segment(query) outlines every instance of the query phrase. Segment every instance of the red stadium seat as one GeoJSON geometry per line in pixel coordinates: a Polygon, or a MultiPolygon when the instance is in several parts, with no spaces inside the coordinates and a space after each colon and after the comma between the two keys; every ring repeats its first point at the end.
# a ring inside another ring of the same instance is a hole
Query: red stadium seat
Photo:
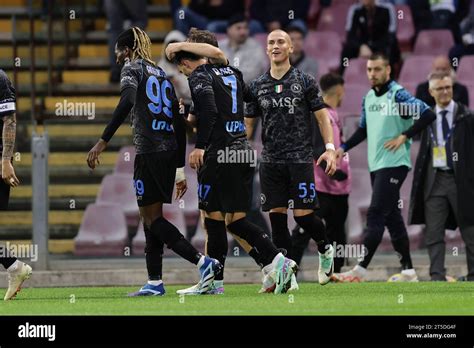
{"type": "MultiPolygon", "coordinates": [[[[183,211],[178,204],[173,202],[173,204],[167,204],[163,206],[164,217],[174,225],[175,225],[182,234],[186,236],[186,226],[183,211]]],[[[143,225],[140,221],[137,231],[137,233],[132,242],[132,253],[135,255],[144,255],[145,237],[143,225]]],[[[165,246],[164,249],[164,256],[169,256],[173,255],[173,252],[165,246]]]]}
{"type": "Polygon", "coordinates": [[[410,7],[407,5],[396,5],[397,23],[397,30],[396,34],[399,44],[399,46],[402,52],[407,51],[411,51],[412,46],[412,42],[415,34],[415,29],[414,25],[413,18],[410,7]],[[403,16],[399,16],[400,13],[403,16]]]}
{"type": "Polygon", "coordinates": [[[467,85],[469,96],[469,108],[472,110],[474,110],[474,81],[471,82],[471,83],[467,85]]]}
{"type": "Polygon", "coordinates": [[[426,81],[431,70],[432,64],[436,56],[431,56],[411,56],[406,59],[405,60],[400,73],[399,82],[403,85],[407,83],[420,83],[426,81]]]}
{"type": "Polygon", "coordinates": [[[121,174],[129,174],[133,175],[134,171],[134,162],[136,151],[134,146],[125,146],[120,149],[118,154],[117,161],[114,168],[114,173],[121,174]]]}
{"type": "Polygon", "coordinates": [[[99,193],[96,202],[99,203],[119,203],[126,217],[127,223],[130,226],[137,226],[139,219],[139,210],[136,201],[136,197],[133,185],[133,180],[131,176],[126,174],[117,174],[111,175],[109,174],[104,177],[100,187],[99,193]]]}
{"type": "Polygon", "coordinates": [[[454,45],[454,41],[451,30],[423,30],[418,34],[415,45],[413,54],[418,55],[448,55],[449,51],[454,45]]]}
{"type": "MultiPolygon", "coordinates": [[[[305,39],[305,50],[308,55],[318,60],[318,63],[324,62],[329,68],[329,70],[335,70],[339,68],[342,45],[339,35],[335,32],[331,31],[309,31],[305,39]]],[[[320,71],[319,73],[320,77],[322,74],[320,71]]]]}
{"type": "Polygon", "coordinates": [[[262,47],[266,53],[267,43],[267,38],[268,34],[266,33],[257,33],[259,34],[255,34],[253,37],[262,47]]]}
{"type": "Polygon", "coordinates": [[[332,31],[336,32],[339,36],[341,42],[344,42],[346,37],[346,32],[345,27],[347,18],[347,14],[350,7],[355,1],[339,1],[328,7],[324,8],[321,13],[318,23],[317,27],[317,31],[332,31]]]}
{"type": "Polygon", "coordinates": [[[404,88],[414,96],[416,95],[416,89],[418,85],[418,83],[416,82],[410,82],[408,83],[401,83],[404,88]]]}
{"type": "Polygon", "coordinates": [[[121,205],[114,203],[95,203],[87,205],[78,234],[75,239],[75,243],[74,254],[80,256],[123,256],[126,248],[129,244],[128,232],[126,222],[121,205]]]}
{"type": "MultiPolygon", "coordinates": [[[[462,83],[465,84],[473,84],[474,82],[474,55],[469,55],[461,58],[457,72],[457,80],[462,83]]],[[[474,107],[474,105],[471,104],[471,107],[474,107]]]]}
{"type": "MultiPolygon", "coordinates": [[[[351,169],[361,169],[368,170],[368,167],[367,142],[365,141],[360,144],[349,151],[348,155],[349,157],[350,165],[351,169]]],[[[348,139],[348,137],[350,137],[352,133],[348,133],[345,138],[348,139]]]]}
{"type": "Polygon", "coordinates": [[[351,115],[360,115],[361,110],[362,106],[362,100],[368,92],[370,88],[368,85],[355,84],[351,83],[347,83],[345,86],[345,95],[340,108],[337,110],[342,120],[343,119],[351,115]]]}
{"type": "Polygon", "coordinates": [[[366,86],[369,86],[367,75],[367,59],[363,58],[355,58],[349,60],[349,63],[344,73],[344,79],[346,84],[357,84],[361,85],[366,84],[366,86]]]}

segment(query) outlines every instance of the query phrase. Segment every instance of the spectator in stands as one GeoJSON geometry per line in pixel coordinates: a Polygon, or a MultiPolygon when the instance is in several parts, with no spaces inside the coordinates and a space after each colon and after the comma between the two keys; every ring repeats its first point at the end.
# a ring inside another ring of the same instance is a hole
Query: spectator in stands
{"type": "Polygon", "coordinates": [[[261,26],[261,32],[270,32],[277,29],[282,29],[291,25],[300,27],[305,33],[307,32],[306,19],[309,10],[310,2],[309,0],[280,0],[276,1],[272,0],[252,0],[250,8],[250,12],[251,18],[258,20],[261,26]]]}
{"type": "Polygon", "coordinates": [[[263,49],[257,41],[249,36],[249,31],[248,22],[243,14],[237,14],[229,19],[227,30],[227,38],[218,44],[229,60],[229,64],[239,69],[243,74],[244,81],[248,83],[264,73],[267,68],[267,63],[266,55],[263,49]]]}
{"type": "Polygon", "coordinates": [[[396,36],[396,22],[394,18],[393,6],[390,4],[376,4],[376,0],[361,0],[359,4],[352,5],[349,10],[346,23],[347,39],[342,51],[340,72],[343,73],[349,59],[359,57],[364,58],[368,58],[375,52],[381,52],[389,57],[391,66],[400,61],[400,52],[396,36]]]}
{"type": "Polygon", "coordinates": [[[169,32],[164,41],[164,46],[161,58],[158,64],[166,73],[168,77],[172,82],[178,99],[182,99],[183,103],[186,107],[188,109],[191,104],[191,95],[188,82],[186,77],[182,74],[178,70],[176,65],[171,63],[166,56],[165,51],[166,46],[171,43],[177,42],[181,42],[186,41],[186,36],[177,30],[172,30],[174,31],[169,32]]]}
{"type": "Polygon", "coordinates": [[[455,59],[459,60],[462,56],[467,55],[474,55],[474,0],[472,0],[471,5],[470,12],[467,18],[465,18],[461,24],[462,43],[456,44],[450,51],[449,55],[451,62],[455,59]]]}
{"type": "Polygon", "coordinates": [[[108,37],[109,55],[111,70],[110,82],[114,83],[118,83],[120,80],[121,65],[116,64],[115,47],[115,43],[118,36],[124,29],[124,24],[126,20],[130,20],[130,27],[136,26],[144,30],[146,27],[148,22],[147,7],[147,0],[135,0],[131,1],[123,0],[104,0],[104,8],[108,22],[109,22],[108,37]]]}
{"type": "MultiPolygon", "coordinates": [[[[328,237],[331,242],[335,242],[337,246],[346,244],[345,222],[348,214],[348,197],[351,187],[351,176],[348,157],[345,157],[338,162],[338,168],[335,174],[331,177],[326,175],[323,168],[315,165],[314,170],[316,189],[318,199],[320,207],[316,212],[319,217],[325,221],[328,237]]],[[[329,113],[333,132],[334,146],[339,147],[343,141],[342,130],[342,123],[335,109],[341,105],[344,94],[344,81],[341,76],[333,73],[329,73],[322,76],[320,80],[320,86],[327,109],[329,113]]],[[[308,245],[311,236],[298,226],[292,232],[292,251],[290,255],[294,261],[300,264],[304,251],[308,245]]],[[[326,150],[321,136],[317,136],[319,141],[315,141],[313,153],[315,160],[326,150]]],[[[344,257],[334,257],[334,272],[339,273],[344,263],[344,257]]],[[[315,120],[314,135],[321,135],[315,120]]]]}
{"type": "MultiPolygon", "coordinates": [[[[448,58],[444,56],[437,56],[433,62],[432,69],[431,73],[438,73],[447,74],[451,76],[452,80],[455,81],[455,72],[451,66],[448,58]]],[[[435,106],[435,101],[431,94],[429,90],[429,81],[425,81],[417,86],[416,93],[416,98],[422,100],[431,107],[435,106]]],[[[463,104],[469,106],[469,102],[468,89],[463,85],[459,83],[454,82],[453,87],[453,98],[454,100],[463,104]]]]}
{"type": "Polygon", "coordinates": [[[452,31],[455,42],[462,43],[459,24],[468,13],[470,0],[439,0],[435,1],[425,0],[412,0],[409,3],[413,17],[416,31],[417,33],[422,30],[433,29],[448,29],[452,31]]]}
{"type": "Polygon", "coordinates": [[[429,90],[436,103],[434,110],[436,114],[436,121],[423,131],[421,139],[421,144],[415,167],[409,214],[409,224],[426,224],[425,238],[430,260],[430,276],[433,281],[447,281],[444,264],[446,252],[444,238],[446,228],[453,229],[459,226],[465,244],[468,270],[467,280],[474,281],[474,215],[472,211],[472,203],[474,199],[474,183],[473,179],[474,167],[474,116],[463,104],[453,101],[453,80],[449,74],[434,73],[429,78],[429,90]]]}
{"type": "Polygon", "coordinates": [[[289,26],[286,30],[292,41],[293,47],[293,51],[290,56],[290,61],[291,65],[297,68],[302,71],[311,75],[317,79],[318,77],[318,65],[317,61],[313,58],[305,54],[304,49],[304,45],[305,33],[300,27],[294,26],[289,26]]]}
{"type": "MultiPolygon", "coordinates": [[[[180,30],[183,34],[187,35],[191,27],[195,27],[199,29],[205,29],[215,33],[225,33],[228,25],[228,20],[237,13],[244,13],[245,9],[244,0],[191,0],[187,7],[181,7],[174,15],[174,21],[176,29],[180,30]]],[[[259,23],[254,20],[249,21],[249,26],[251,34],[262,31],[259,23]]]]}

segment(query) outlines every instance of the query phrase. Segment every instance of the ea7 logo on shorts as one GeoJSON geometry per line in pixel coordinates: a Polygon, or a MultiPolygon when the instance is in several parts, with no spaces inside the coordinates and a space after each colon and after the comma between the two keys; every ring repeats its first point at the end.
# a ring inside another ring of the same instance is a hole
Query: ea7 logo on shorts
{"type": "Polygon", "coordinates": [[[297,93],[302,91],[302,89],[301,85],[297,83],[293,83],[290,88],[293,93],[297,93]]]}
{"type": "Polygon", "coordinates": [[[260,195],[261,203],[262,205],[266,203],[266,198],[265,194],[261,193],[260,195]]]}

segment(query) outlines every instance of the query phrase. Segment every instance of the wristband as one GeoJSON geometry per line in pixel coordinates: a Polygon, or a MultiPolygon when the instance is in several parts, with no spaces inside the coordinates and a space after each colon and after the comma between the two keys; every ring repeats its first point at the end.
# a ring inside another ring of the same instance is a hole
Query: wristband
{"type": "Polygon", "coordinates": [[[333,143],[327,143],[325,146],[326,150],[331,150],[335,151],[335,147],[333,143]]]}
{"type": "Polygon", "coordinates": [[[186,180],[185,174],[184,171],[184,167],[180,168],[177,168],[176,170],[175,183],[178,183],[182,181],[186,180]]]}

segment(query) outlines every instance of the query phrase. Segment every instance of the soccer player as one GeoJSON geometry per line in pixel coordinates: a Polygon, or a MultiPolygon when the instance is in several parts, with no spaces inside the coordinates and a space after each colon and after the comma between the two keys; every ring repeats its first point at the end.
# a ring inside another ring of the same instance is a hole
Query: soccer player
{"type": "Polygon", "coordinates": [[[391,68],[388,59],[385,55],[376,53],[370,57],[367,63],[367,75],[372,87],[362,101],[362,111],[358,128],[348,141],[337,150],[338,158],[367,138],[368,145],[368,163],[373,191],[370,205],[367,214],[367,230],[363,241],[366,252],[362,260],[350,271],[334,275],[334,280],[344,282],[356,282],[363,281],[366,276],[368,266],[381,240],[386,226],[388,227],[393,247],[399,255],[402,270],[401,275],[392,280],[413,282],[418,280],[417,276],[412,264],[409,247],[409,240],[404,222],[399,207],[400,189],[411,166],[410,154],[411,138],[420,132],[437,118],[425,103],[415,98],[399,84],[390,79],[391,68]],[[415,117],[419,119],[414,122],[415,117]]]}
{"type": "Polygon", "coordinates": [[[99,162],[99,156],[106,148],[107,144],[130,112],[136,151],[134,166],[134,184],[136,191],[137,201],[144,224],[146,241],[146,261],[149,280],[140,290],[128,296],[165,295],[165,290],[162,280],[162,257],[164,244],[185,259],[196,265],[200,273],[200,286],[202,291],[207,291],[215,276],[222,267],[217,260],[202,255],[188,242],[174,225],[163,217],[163,203],[171,203],[174,183],[176,182],[176,199],[181,198],[187,189],[184,173],[185,155],[185,134],[184,119],[180,116],[178,104],[173,86],[162,69],[155,65],[151,58],[151,43],[147,34],[138,27],[133,27],[121,33],[117,39],[115,51],[118,63],[124,63],[121,73],[121,97],[110,121],[97,144],[89,152],[87,162],[90,168],[94,169],[99,162]]]}
{"type": "MultiPolygon", "coordinates": [[[[256,248],[265,260],[265,265],[268,265],[275,280],[274,294],[284,293],[290,288],[292,275],[296,272],[297,266],[295,262],[284,257],[261,228],[248,221],[246,214],[249,209],[253,169],[248,159],[253,152],[247,140],[243,114],[243,98],[245,85],[240,71],[230,66],[218,64],[210,64],[206,58],[187,51],[178,51],[173,58],[180,71],[188,77],[197,120],[197,137],[196,148],[191,152],[189,160],[191,167],[198,170],[199,194],[199,208],[205,211],[205,224],[208,235],[208,252],[211,257],[215,257],[223,264],[227,250],[226,229],[247,242],[251,246],[256,248]],[[228,153],[236,159],[238,155],[242,155],[240,160],[234,160],[223,155],[228,153]]],[[[195,30],[191,41],[204,42],[205,38],[200,39],[199,36],[207,37],[217,48],[217,40],[210,32],[195,30]]],[[[192,286],[181,293],[196,294],[196,290],[192,286]]]]}
{"type": "Polygon", "coordinates": [[[315,213],[317,202],[313,165],[312,138],[312,116],[316,117],[327,150],[317,159],[317,165],[326,164],[326,174],[333,175],[336,169],[336,157],[329,115],[324,105],[320,91],[314,78],[290,65],[289,57],[293,49],[290,37],[283,30],[274,30],[267,36],[267,52],[271,65],[270,70],[250,83],[246,115],[249,134],[256,117],[262,117],[262,134],[263,148],[260,169],[261,195],[262,209],[270,212],[270,217],[273,240],[276,246],[292,251],[292,243],[287,224],[287,209],[292,207],[295,220],[311,237],[318,244],[319,258],[319,283],[323,285],[328,283],[332,274],[334,250],[326,235],[325,227],[322,221],[315,213]]]}
{"type": "MultiPolygon", "coordinates": [[[[0,69],[0,127],[2,131],[0,134],[0,149],[2,156],[0,168],[2,180],[0,182],[0,211],[7,210],[11,188],[17,187],[20,183],[15,173],[12,163],[16,134],[16,109],[15,105],[16,99],[15,90],[4,71],[0,69]]],[[[32,275],[32,268],[28,265],[14,257],[5,256],[0,258],[0,262],[8,273],[8,288],[4,297],[4,301],[13,299],[20,290],[22,283],[32,275]]]]}
{"type": "MultiPolygon", "coordinates": [[[[320,206],[316,213],[320,218],[324,219],[327,231],[328,238],[337,245],[344,246],[346,242],[345,224],[348,212],[348,201],[351,185],[351,172],[349,164],[349,158],[347,157],[338,161],[338,168],[333,176],[328,177],[320,166],[315,166],[314,170],[316,190],[320,206]]],[[[339,147],[342,142],[342,123],[336,110],[341,105],[344,95],[344,80],[340,75],[332,73],[324,74],[320,79],[320,87],[323,95],[323,99],[331,118],[331,123],[333,131],[334,146],[339,147]]],[[[292,232],[292,242],[293,248],[291,253],[292,257],[299,265],[311,236],[298,226],[292,232]]],[[[344,263],[344,257],[334,257],[334,272],[339,273],[344,263]]],[[[314,159],[321,153],[320,137],[315,137],[317,140],[314,145],[314,159]]]]}

